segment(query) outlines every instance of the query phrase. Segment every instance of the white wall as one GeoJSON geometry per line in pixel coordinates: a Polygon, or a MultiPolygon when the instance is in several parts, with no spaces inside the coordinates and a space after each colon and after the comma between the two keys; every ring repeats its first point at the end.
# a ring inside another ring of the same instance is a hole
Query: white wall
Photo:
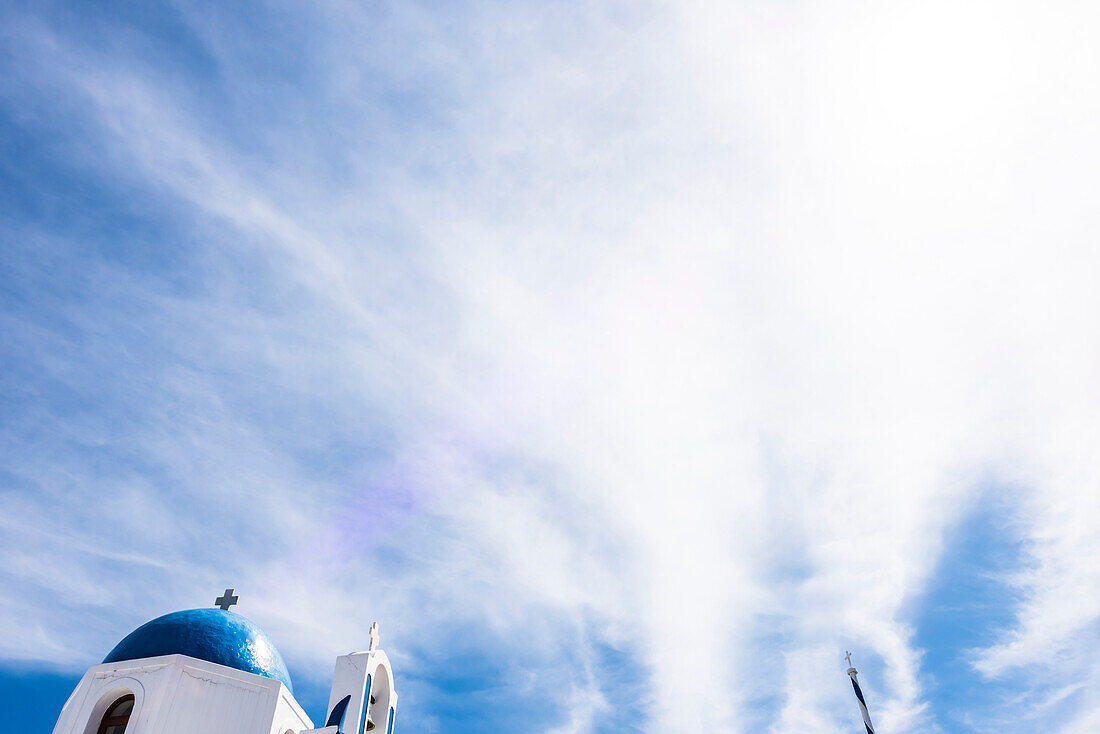
{"type": "Polygon", "coordinates": [[[171,655],[93,666],[87,671],[61,712],[54,734],[95,734],[105,709],[121,696],[131,692],[135,697],[135,705],[126,732],[130,734],[280,734],[311,729],[312,723],[282,682],[181,655],[171,655]]]}

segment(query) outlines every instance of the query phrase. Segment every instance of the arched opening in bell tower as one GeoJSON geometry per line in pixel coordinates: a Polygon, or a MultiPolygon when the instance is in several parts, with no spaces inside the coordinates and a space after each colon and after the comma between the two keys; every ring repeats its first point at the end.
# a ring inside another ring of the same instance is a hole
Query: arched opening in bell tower
{"type": "Polygon", "coordinates": [[[370,719],[378,730],[387,734],[392,727],[392,717],[390,713],[390,703],[391,683],[389,674],[385,666],[380,664],[377,667],[372,676],[372,687],[370,705],[370,719]]]}

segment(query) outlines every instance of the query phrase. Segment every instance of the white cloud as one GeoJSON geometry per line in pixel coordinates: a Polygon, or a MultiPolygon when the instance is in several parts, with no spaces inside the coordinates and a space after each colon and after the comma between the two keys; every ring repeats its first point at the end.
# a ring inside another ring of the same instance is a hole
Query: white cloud
{"type": "MultiPolygon", "coordinates": [[[[210,111],[175,103],[173,90],[120,63],[94,66],[75,53],[42,74],[80,98],[110,159],[241,234],[274,261],[275,281],[328,318],[279,320],[242,311],[258,337],[228,326],[219,301],[206,328],[214,344],[246,343],[253,359],[286,367],[288,382],[314,379],[319,401],[377,407],[396,447],[368,476],[389,476],[410,505],[403,511],[356,500],[357,489],[310,482],[308,464],[290,460],[230,411],[199,432],[209,471],[184,476],[192,450],[151,438],[144,448],[174,466],[182,484],[217,483],[235,458],[218,453],[228,436],[243,438],[251,481],[272,489],[270,530],[287,542],[239,564],[294,653],[328,659],[377,616],[410,666],[417,646],[445,642],[457,625],[484,625],[497,639],[545,650],[592,619],[645,663],[655,695],[652,729],[742,731],[773,687],[781,692],[773,731],[843,731],[854,713],[838,655],[850,645],[882,669],[866,686],[883,731],[928,731],[932,725],[910,613],[934,570],[947,532],[990,474],[1022,488],[1018,511],[1031,557],[1018,581],[1027,596],[1014,629],[973,659],[985,676],[1061,659],[1064,682],[1096,673],[1072,653],[1098,620],[1097,366],[1096,220],[1091,213],[1098,146],[1092,138],[1095,17],[1083,6],[852,3],[799,5],[759,3],[569,9],[475,8],[442,22],[410,10],[376,18],[339,5],[322,22],[321,62],[341,100],[324,110],[350,174],[341,192],[306,153],[258,166],[206,124],[210,111]],[[365,119],[379,99],[371,75],[392,61],[400,46],[402,66],[387,73],[421,99],[425,128],[396,134],[365,119]],[[356,127],[406,147],[378,154],[356,127]],[[316,339],[318,358],[300,354],[302,339],[316,339]]],[[[572,690],[576,705],[560,731],[584,731],[608,704],[590,668],[572,690]]],[[[234,84],[256,93],[224,36],[191,18],[234,84]]],[[[1074,725],[1060,708],[1048,721],[1084,732],[1100,701],[1082,690],[1074,725]]]]}

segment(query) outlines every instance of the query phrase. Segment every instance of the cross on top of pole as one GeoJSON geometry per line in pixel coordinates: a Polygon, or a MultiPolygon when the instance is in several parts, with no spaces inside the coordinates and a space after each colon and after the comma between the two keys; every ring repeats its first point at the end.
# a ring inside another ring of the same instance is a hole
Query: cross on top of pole
{"type": "Polygon", "coordinates": [[[852,667],[851,662],[851,655],[850,651],[846,651],[846,654],[845,659],[847,662],[849,667],[852,667]]]}
{"type": "Polygon", "coordinates": [[[220,609],[227,611],[229,610],[231,606],[237,604],[238,600],[237,596],[233,595],[234,589],[228,588],[224,591],[224,595],[215,600],[215,605],[220,609]]]}

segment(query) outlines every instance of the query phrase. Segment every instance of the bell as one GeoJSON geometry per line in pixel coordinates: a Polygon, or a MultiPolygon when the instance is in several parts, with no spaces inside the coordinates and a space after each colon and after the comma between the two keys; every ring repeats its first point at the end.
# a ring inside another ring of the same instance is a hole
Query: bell
{"type": "MultiPolygon", "coordinates": [[[[375,724],[372,720],[370,716],[370,712],[368,709],[365,730],[368,731],[375,729],[375,724]]],[[[369,704],[372,706],[377,702],[373,694],[369,694],[369,704]]]]}

